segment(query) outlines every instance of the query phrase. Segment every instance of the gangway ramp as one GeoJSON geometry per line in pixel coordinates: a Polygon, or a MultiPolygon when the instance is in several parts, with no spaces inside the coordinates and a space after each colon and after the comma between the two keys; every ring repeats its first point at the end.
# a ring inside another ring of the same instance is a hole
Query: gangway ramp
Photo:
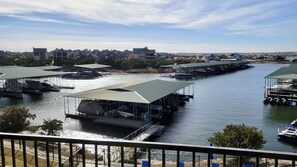
{"type": "Polygon", "coordinates": [[[160,125],[160,123],[155,124],[149,123],[144,126],[138,129],[130,134],[124,138],[125,140],[140,141],[144,141],[149,138],[149,137],[154,135],[159,136],[163,131],[165,127],[166,126],[160,125]]]}

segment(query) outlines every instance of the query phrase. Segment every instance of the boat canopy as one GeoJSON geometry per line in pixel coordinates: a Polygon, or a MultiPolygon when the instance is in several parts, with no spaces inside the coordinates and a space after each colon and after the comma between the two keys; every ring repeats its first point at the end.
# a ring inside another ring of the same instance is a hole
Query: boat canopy
{"type": "Polygon", "coordinates": [[[220,61],[218,62],[201,63],[191,63],[185,64],[169,65],[163,65],[160,67],[167,68],[196,68],[216,66],[230,65],[233,64],[248,64],[251,62],[245,61],[220,61]]]}
{"type": "Polygon", "coordinates": [[[283,79],[297,79],[297,70],[296,66],[289,66],[287,67],[282,67],[271,73],[266,76],[265,78],[283,79]]]}
{"type": "Polygon", "coordinates": [[[105,100],[114,101],[127,102],[140,103],[149,104],[168,95],[176,92],[188,86],[193,84],[193,82],[183,81],[168,81],[157,79],[156,80],[144,81],[132,81],[105,87],[81,92],[68,95],[64,96],[67,97],[80,98],[96,100],[105,100]]]}
{"type": "Polygon", "coordinates": [[[83,64],[81,65],[75,65],[73,66],[83,68],[92,69],[107,68],[112,67],[110,65],[96,64],[83,64]]]}
{"type": "Polygon", "coordinates": [[[66,74],[69,72],[61,72],[45,71],[41,69],[34,67],[30,67],[12,66],[4,66],[0,67],[0,80],[16,79],[31,78],[46,77],[64,75],[62,74],[66,74]]]}

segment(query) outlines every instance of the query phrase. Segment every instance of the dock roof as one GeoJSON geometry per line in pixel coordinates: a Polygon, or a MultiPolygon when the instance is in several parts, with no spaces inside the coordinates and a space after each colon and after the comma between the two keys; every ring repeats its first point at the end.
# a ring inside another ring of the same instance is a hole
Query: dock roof
{"type": "Polygon", "coordinates": [[[166,96],[179,90],[192,84],[194,82],[180,81],[168,81],[156,79],[157,80],[143,81],[132,81],[105,87],[91,90],[72,94],[65,96],[68,97],[79,98],[83,98],[97,100],[102,100],[117,101],[126,102],[143,103],[148,104],[153,102],[166,96]]]}
{"type": "Polygon", "coordinates": [[[297,79],[297,66],[293,65],[292,67],[292,65],[287,67],[282,67],[271,73],[266,76],[265,78],[269,78],[282,79],[297,79]]]}
{"type": "Polygon", "coordinates": [[[43,77],[58,76],[64,74],[66,74],[66,72],[61,72],[45,71],[41,69],[39,69],[35,67],[30,67],[12,66],[0,66],[0,80],[15,79],[32,78],[43,77]]]}
{"type": "Polygon", "coordinates": [[[36,68],[48,71],[49,70],[55,70],[63,68],[62,66],[36,66],[38,67],[34,67],[36,68]]]}
{"type": "Polygon", "coordinates": [[[170,65],[164,65],[160,67],[167,68],[191,68],[202,67],[219,66],[223,65],[240,64],[247,64],[250,62],[246,61],[217,61],[217,62],[201,63],[190,63],[186,64],[170,65]]]}
{"type": "Polygon", "coordinates": [[[83,64],[81,65],[75,65],[73,66],[83,68],[92,69],[105,68],[112,67],[110,65],[96,64],[83,64]]]}

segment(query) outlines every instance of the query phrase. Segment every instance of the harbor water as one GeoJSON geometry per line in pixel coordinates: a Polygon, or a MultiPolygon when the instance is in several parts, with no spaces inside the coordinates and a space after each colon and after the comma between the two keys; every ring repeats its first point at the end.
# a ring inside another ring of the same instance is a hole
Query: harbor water
{"type": "MultiPolygon", "coordinates": [[[[158,142],[163,142],[189,144],[200,145],[207,145],[211,144],[207,140],[214,132],[221,131],[226,125],[233,124],[244,124],[248,126],[254,126],[263,131],[266,142],[263,149],[268,150],[297,152],[297,145],[281,142],[277,140],[278,129],[282,129],[295,119],[297,118],[297,106],[290,107],[288,106],[272,106],[263,104],[265,76],[282,66],[288,66],[281,64],[255,64],[253,68],[232,73],[195,80],[194,81],[195,97],[183,107],[179,107],[179,111],[175,112],[171,123],[166,127],[164,132],[161,137],[154,140],[158,142]]],[[[6,106],[12,105],[25,106],[29,108],[30,112],[34,113],[38,116],[32,123],[36,125],[42,124],[43,119],[58,119],[64,121],[64,130],[61,136],[99,139],[105,138],[121,138],[130,133],[131,129],[102,125],[65,118],[64,109],[63,96],[67,94],[82,91],[114,84],[131,80],[161,79],[160,74],[112,74],[92,80],[71,80],[63,79],[63,82],[67,83],[75,84],[75,90],[63,90],[60,92],[52,92],[46,93],[42,96],[36,96],[24,95],[24,99],[20,100],[4,98],[0,98],[0,111],[6,106]]],[[[74,109],[74,103],[70,101],[69,105],[74,109]]],[[[164,79],[175,80],[170,78],[161,78],[164,79]]]]}

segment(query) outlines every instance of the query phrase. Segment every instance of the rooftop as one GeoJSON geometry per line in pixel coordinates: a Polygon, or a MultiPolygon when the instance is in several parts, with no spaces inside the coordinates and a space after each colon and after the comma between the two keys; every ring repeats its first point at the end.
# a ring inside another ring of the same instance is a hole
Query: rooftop
{"type": "Polygon", "coordinates": [[[81,65],[75,65],[73,66],[83,68],[92,69],[105,68],[109,68],[110,66],[110,65],[96,64],[85,64],[81,65]]]}
{"type": "Polygon", "coordinates": [[[266,78],[283,79],[297,79],[297,66],[295,65],[291,65],[287,67],[282,67],[271,73],[264,77],[266,78]]]}
{"type": "Polygon", "coordinates": [[[168,81],[156,79],[157,80],[143,81],[132,81],[105,87],[91,90],[67,95],[67,97],[80,98],[115,101],[128,102],[141,103],[148,104],[177,91],[194,83],[193,82],[179,81],[168,81]]]}
{"type": "Polygon", "coordinates": [[[186,64],[170,65],[165,65],[160,67],[167,68],[188,68],[201,67],[218,66],[224,65],[239,64],[246,64],[250,62],[244,61],[220,61],[216,62],[202,63],[192,63],[186,64]]]}
{"type": "Polygon", "coordinates": [[[14,79],[33,78],[44,77],[57,76],[67,73],[65,72],[59,72],[45,71],[41,69],[34,67],[29,67],[11,66],[1,66],[0,69],[0,80],[14,79]]]}

